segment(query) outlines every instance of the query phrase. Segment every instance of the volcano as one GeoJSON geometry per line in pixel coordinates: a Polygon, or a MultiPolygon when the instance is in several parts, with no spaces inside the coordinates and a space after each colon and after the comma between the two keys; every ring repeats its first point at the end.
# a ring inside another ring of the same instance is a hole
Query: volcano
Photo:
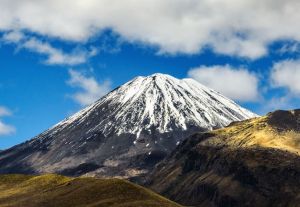
{"type": "Polygon", "coordinates": [[[231,100],[211,89],[204,86],[192,79],[177,79],[171,76],[162,74],[154,74],[146,77],[138,77],[117,88],[93,104],[64,120],[53,127],[30,140],[6,150],[0,152],[0,173],[59,173],[65,175],[77,176],[82,175],[109,177],[134,178],[145,174],[158,162],[168,155],[187,137],[196,132],[206,131],[224,127],[234,121],[239,121],[258,116],[257,115],[241,107],[231,100]]]}

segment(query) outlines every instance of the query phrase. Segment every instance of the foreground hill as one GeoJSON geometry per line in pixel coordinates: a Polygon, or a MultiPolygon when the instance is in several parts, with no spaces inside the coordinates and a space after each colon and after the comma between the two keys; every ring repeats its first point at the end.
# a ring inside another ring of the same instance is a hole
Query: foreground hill
{"type": "Polygon", "coordinates": [[[180,206],[146,189],[123,180],[115,179],[110,179],[104,180],[92,178],[72,178],[55,175],[29,176],[24,175],[0,175],[0,206],[3,207],[54,207],[158,207],[180,207],[180,206]]]}
{"type": "Polygon", "coordinates": [[[205,133],[199,133],[192,136],[183,143],[165,160],[158,166],[151,175],[148,184],[156,191],[182,204],[200,206],[300,206],[300,110],[292,111],[277,111],[266,116],[232,124],[226,128],[205,133]]]}
{"type": "Polygon", "coordinates": [[[205,131],[226,126],[233,121],[242,120],[256,116],[256,115],[238,105],[229,99],[191,79],[180,80],[170,76],[161,74],[156,74],[146,77],[138,77],[116,89],[95,103],[60,123],[31,140],[4,151],[0,153],[0,173],[55,173],[76,176],[85,174],[103,176],[115,176],[129,178],[144,174],[163,158],[167,155],[185,138],[198,131],[205,131]]]}

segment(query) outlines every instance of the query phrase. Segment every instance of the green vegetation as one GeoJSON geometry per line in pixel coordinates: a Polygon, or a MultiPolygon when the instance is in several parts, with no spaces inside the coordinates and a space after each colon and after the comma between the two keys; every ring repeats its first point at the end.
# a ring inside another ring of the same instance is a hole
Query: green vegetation
{"type": "Polygon", "coordinates": [[[159,207],[180,207],[180,205],[176,204],[153,192],[142,187],[120,179],[107,179],[85,178],[73,178],[50,174],[48,175],[35,176],[23,175],[0,175],[0,206],[3,207],[71,207],[159,207]]]}

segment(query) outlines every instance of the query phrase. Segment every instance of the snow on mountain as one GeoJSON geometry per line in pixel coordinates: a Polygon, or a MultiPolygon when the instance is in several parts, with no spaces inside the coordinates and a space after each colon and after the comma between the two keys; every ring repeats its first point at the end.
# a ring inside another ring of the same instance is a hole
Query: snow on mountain
{"type": "Polygon", "coordinates": [[[187,127],[191,122],[203,128],[212,129],[218,127],[223,127],[234,121],[238,121],[255,117],[255,114],[241,107],[229,99],[217,92],[204,86],[192,79],[186,79],[180,80],[168,75],[159,74],[155,74],[147,77],[138,77],[113,91],[105,97],[89,107],[83,110],[66,120],[58,124],[56,127],[62,127],[76,122],[84,122],[95,109],[100,107],[106,103],[109,103],[109,107],[114,107],[114,111],[106,117],[100,121],[98,125],[92,130],[99,129],[105,134],[114,133],[120,134],[125,133],[140,134],[142,130],[150,129],[153,125],[160,133],[168,132],[173,130],[172,123],[178,128],[182,130],[187,130],[187,127]],[[112,116],[115,122],[111,123],[112,116]]]}
{"type": "Polygon", "coordinates": [[[180,80],[168,75],[160,74],[154,74],[147,77],[138,77],[119,87],[95,103],[84,109],[31,140],[15,147],[0,153],[0,171],[7,172],[31,171],[36,172],[56,172],[73,175],[91,173],[98,175],[133,177],[145,172],[174,149],[184,138],[197,131],[205,131],[226,126],[233,121],[238,121],[258,116],[253,113],[241,107],[234,102],[215,91],[204,86],[192,79],[184,79],[180,80]],[[13,157],[15,164],[8,164],[13,157]]]}

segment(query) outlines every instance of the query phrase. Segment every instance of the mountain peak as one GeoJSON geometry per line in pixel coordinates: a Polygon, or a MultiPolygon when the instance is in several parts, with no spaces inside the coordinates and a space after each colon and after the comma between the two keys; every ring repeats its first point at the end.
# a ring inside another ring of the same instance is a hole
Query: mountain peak
{"type": "Polygon", "coordinates": [[[167,74],[159,73],[155,73],[149,76],[146,77],[158,77],[167,78],[171,78],[169,77],[173,78],[174,77],[167,74]]]}
{"type": "MultiPolygon", "coordinates": [[[[120,122],[114,130],[114,133],[121,134],[126,131],[135,134],[139,134],[144,131],[154,127],[158,131],[162,133],[172,131],[174,128],[182,130],[186,130],[190,125],[197,126],[207,129],[217,128],[226,126],[232,121],[237,121],[250,118],[257,116],[256,115],[242,108],[231,100],[191,79],[178,79],[166,74],[156,73],[146,77],[139,77],[125,84],[99,101],[96,105],[100,105],[104,102],[108,101],[117,105],[118,110],[113,112],[117,118],[116,122],[120,122]],[[120,116],[124,116],[128,119],[119,119],[120,116]],[[128,128],[128,122],[134,124],[128,128]]],[[[112,127],[104,127],[108,130],[112,127]]]]}
{"type": "Polygon", "coordinates": [[[133,79],[133,80],[137,79],[152,78],[156,77],[167,78],[176,78],[172,76],[167,74],[161,73],[154,73],[146,76],[138,76],[133,79]]]}
{"type": "MultiPolygon", "coordinates": [[[[25,163],[32,169],[42,172],[57,172],[72,175],[77,172],[86,173],[82,168],[103,175],[114,175],[131,177],[143,173],[171,152],[186,137],[198,131],[205,131],[226,126],[233,121],[238,121],[254,117],[253,113],[241,107],[231,100],[191,79],[178,79],[168,75],[158,73],[145,77],[138,77],[117,88],[96,102],[29,141],[20,145],[14,150],[17,155],[12,158],[17,160],[13,163],[18,163],[18,159],[21,165],[25,163]],[[120,169],[126,169],[121,174],[120,169]],[[28,148],[31,150],[21,151],[28,148]]],[[[0,172],[6,170],[5,166],[1,166],[0,172]]],[[[9,159],[8,155],[5,159],[9,159]]]]}

